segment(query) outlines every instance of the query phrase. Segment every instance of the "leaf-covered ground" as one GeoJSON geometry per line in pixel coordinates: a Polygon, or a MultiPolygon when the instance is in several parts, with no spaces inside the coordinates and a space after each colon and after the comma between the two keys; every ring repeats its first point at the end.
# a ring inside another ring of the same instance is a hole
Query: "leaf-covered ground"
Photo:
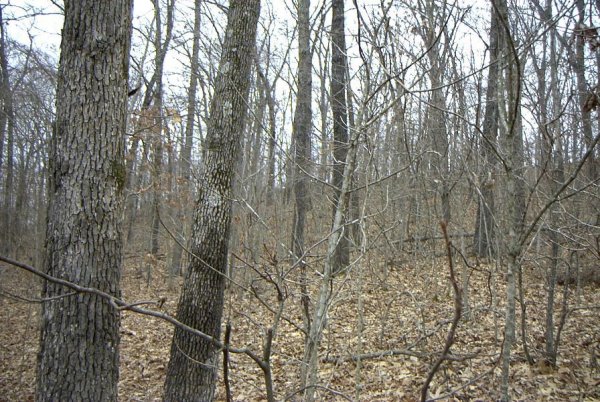
{"type": "MultiPolygon", "coordinates": [[[[430,259],[412,263],[385,265],[364,260],[361,273],[356,269],[346,277],[335,278],[334,297],[321,350],[319,400],[409,401],[418,400],[423,382],[444,344],[453,314],[453,296],[444,259],[430,259]]],[[[576,401],[600,401],[600,288],[592,286],[570,288],[569,307],[596,307],[571,310],[561,335],[558,366],[554,369],[543,364],[545,310],[546,306],[544,283],[534,270],[525,270],[524,278],[527,321],[526,339],[529,353],[536,361],[530,366],[525,357],[520,326],[511,366],[512,394],[515,400],[576,401]]],[[[460,320],[455,343],[451,350],[453,361],[444,362],[431,383],[429,398],[441,397],[445,400],[492,400],[498,398],[500,372],[497,363],[503,337],[503,308],[504,290],[502,276],[483,264],[470,274],[470,318],[460,320]]],[[[39,304],[31,301],[39,296],[39,280],[12,267],[0,267],[0,400],[13,401],[33,400],[39,331],[39,304]]],[[[172,328],[158,319],[124,312],[122,321],[120,401],[159,401],[167,364],[172,328]]],[[[275,335],[271,360],[277,400],[299,400],[299,367],[303,352],[302,320],[297,285],[290,281],[283,289],[283,314],[275,335]]],[[[231,343],[237,347],[247,347],[261,355],[265,334],[273,324],[278,301],[273,287],[263,281],[254,281],[254,295],[232,287],[228,290],[224,320],[232,325],[231,343]]],[[[122,284],[124,297],[129,301],[155,301],[166,298],[161,310],[174,314],[180,280],[169,290],[167,277],[159,266],[154,270],[150,288],[137,269],[135,261],[127,260],[122,284]]],[[[264,382],[261,369],[245,355],[232,355],[229,370],[231,392],[235,401],[265,400],[264,382]]],[[[563,290],[561,286],[557,296],[555,322],[560,320],[563,290]]],[[[222,382],[217,393],[220,401],[226,399],[222,382]]],[[[521,306],[517,304],[517,321],[521,323],[521,306]]]]}

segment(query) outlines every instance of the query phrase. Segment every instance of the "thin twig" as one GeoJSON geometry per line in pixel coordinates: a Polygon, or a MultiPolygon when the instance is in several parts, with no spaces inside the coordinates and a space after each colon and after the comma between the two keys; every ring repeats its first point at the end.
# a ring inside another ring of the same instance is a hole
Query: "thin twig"
{"type": "MultiPolygon", "coordinates": [[[[223,379],[225,387],[226,393],[226,401],[229,402],[233,401],[229,379],[229,351],[227,347],[223,348],[223,379]]],[[[226,347],[230,344],[231,328],[231,323],[227,321],[224,341],[226,347]]]]}

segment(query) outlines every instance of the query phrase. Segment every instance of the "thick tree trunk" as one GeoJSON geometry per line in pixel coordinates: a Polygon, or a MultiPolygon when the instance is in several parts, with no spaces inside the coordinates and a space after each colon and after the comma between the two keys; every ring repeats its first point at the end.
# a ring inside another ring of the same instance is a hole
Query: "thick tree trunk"
{"type": "MultiPolygon", "coordinates": [[[[57,93],[57,120],[50,153],[50,202],[48,212],[46,272],[53,276],[119,296],[119,287],[122,247],[121,227],[122,215],[122,198],[125,175],[123,148],[127,106],[128,68],[132,2],[128,0],[108,0],[104,1],[79,0],[66,2],[57,93]]],[[[46,282],[43,293],[44,298],[54,298],[43,303],[41,346],[38,362],[37,401],[76,400],[117,401],[119,330],[119,313],[108,301],[93,295],[73,295],[60,285],[46,282]]]]}
{"type": "MultiPolygon", "coordinates": [[[[176,315],[180,321],[218,339],[220,335],[220,330],[226,279],[225,275],[227,259],[231,217],[231,194],[235,168],[238,163],[246,116],[250,77],[260,5],[260,0],[232,0],[229,7],[227,27],[220,64],[211,105],[202,178],[193,222],[191,251],[195,257],[190,261],[176,315]]],[[[207,401],[213,399],[217,380],[218,351],[213,344],[177,328],[174,333],[165,386],[164,400],[169,401],[207,401]]]]}

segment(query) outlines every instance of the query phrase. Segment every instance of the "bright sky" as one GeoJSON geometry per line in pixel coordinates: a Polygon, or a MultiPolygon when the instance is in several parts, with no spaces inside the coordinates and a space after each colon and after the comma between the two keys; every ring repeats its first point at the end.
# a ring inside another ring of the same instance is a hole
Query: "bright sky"
{"type": "MultiPolygon", "coordinates": [[[[45,51],[49,54],[58,56],[61,39],[60,35],[63,23],[63,19],[61,11],[54,3],[62,5],[62,0],[0,0],[0,7],[3,7],[3,17],[8,23],[8,35],[22,43],[27,44],[32,41],[34,46],[45,51]]],[[[134,20],[152,20],[153,10],[151,0],[134,0],[134,20]]],[[[193,5],[193,0],[178,0],[178,7],[184,7],[189,4],[193,5]]]]}

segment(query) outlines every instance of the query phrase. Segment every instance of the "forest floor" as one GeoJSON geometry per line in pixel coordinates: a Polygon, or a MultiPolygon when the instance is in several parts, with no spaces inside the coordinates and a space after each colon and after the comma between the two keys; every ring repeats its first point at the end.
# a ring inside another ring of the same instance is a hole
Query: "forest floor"
{"type": "MultiPolygon", "coordinates": [[[[415,264],[398,264],[391,266],[364,261],[362,274],[356,269],[348,276],[336,278],[334,300],[322,344],[318,400],[418,401],[421,388],[430,368],[442,350],[454,311],[452,291],[444,259],[427,259],[415,264]],[[359,355],[364,355],[360,362],[352,359],[359,355]]],[[[524,281],[527,312],[527,347],[536,363],[529,365],[525,357],[520,327],[521,307],[517,304],[517,341],[511,364],[511,394],[516,401],[600,401],[600,289],[594,285],[570,288],[568,316],[561,335],[557,368],[543,365],[545,310],[545,293],[543,281],[531,270],[525,269],[524,281]]],[[[461,318],[451,352],[455,360],[444,362],[431,383],[429,397],[461,401],[498,399],[499,393],[500,369],[497,363],[502,343],[504,289],[501,277],[482,264],[470,277],[471,319],[461,318]]],[[[23,401],[34,400],[36,354],[38,349],[40,304],[34,301],[39,295],[40,282],[29,274],[12,267],[0,265],[0,401],[23,401]]],[[[167,323],[155,318],[124,312],[122,318],[121,340],[120,401],[154,401],[160,398],[168,360],[172,329],[167,323]]],[[[302,358],[304,337],[299,329],[303,324],[296,289],[287,289],[289,297],[284,298],[284,313],[274,339],[271,359],[276,400],[299,400],[299,363],[302,358]]],[[[275,316],[263,303],[276,309],[277,297],[268,284],[255,282],[255,294],[228,289],[224,321],[232,323],[231,344],[237,347],[248,347],[261,356],[264,337],[275,316]]],[[[154,271],[151,286],[147,287],[135,259],[127,259],[122,284],[124,298],[129,302],[165,298],[161,310],[174,315],[181,279],[169,289],[167,276],[160,264],[154,271]]],[[[245,355],[231,355],[229,379],[233,401],[265,400],[264,382],[261,369],[245,355]]],[[[560,286],[556,303],[555,324],[560,320],[563,290],[560,286]]],[[[217,399],[225,401],[225,389],[221,372],[217,399]]]]}

